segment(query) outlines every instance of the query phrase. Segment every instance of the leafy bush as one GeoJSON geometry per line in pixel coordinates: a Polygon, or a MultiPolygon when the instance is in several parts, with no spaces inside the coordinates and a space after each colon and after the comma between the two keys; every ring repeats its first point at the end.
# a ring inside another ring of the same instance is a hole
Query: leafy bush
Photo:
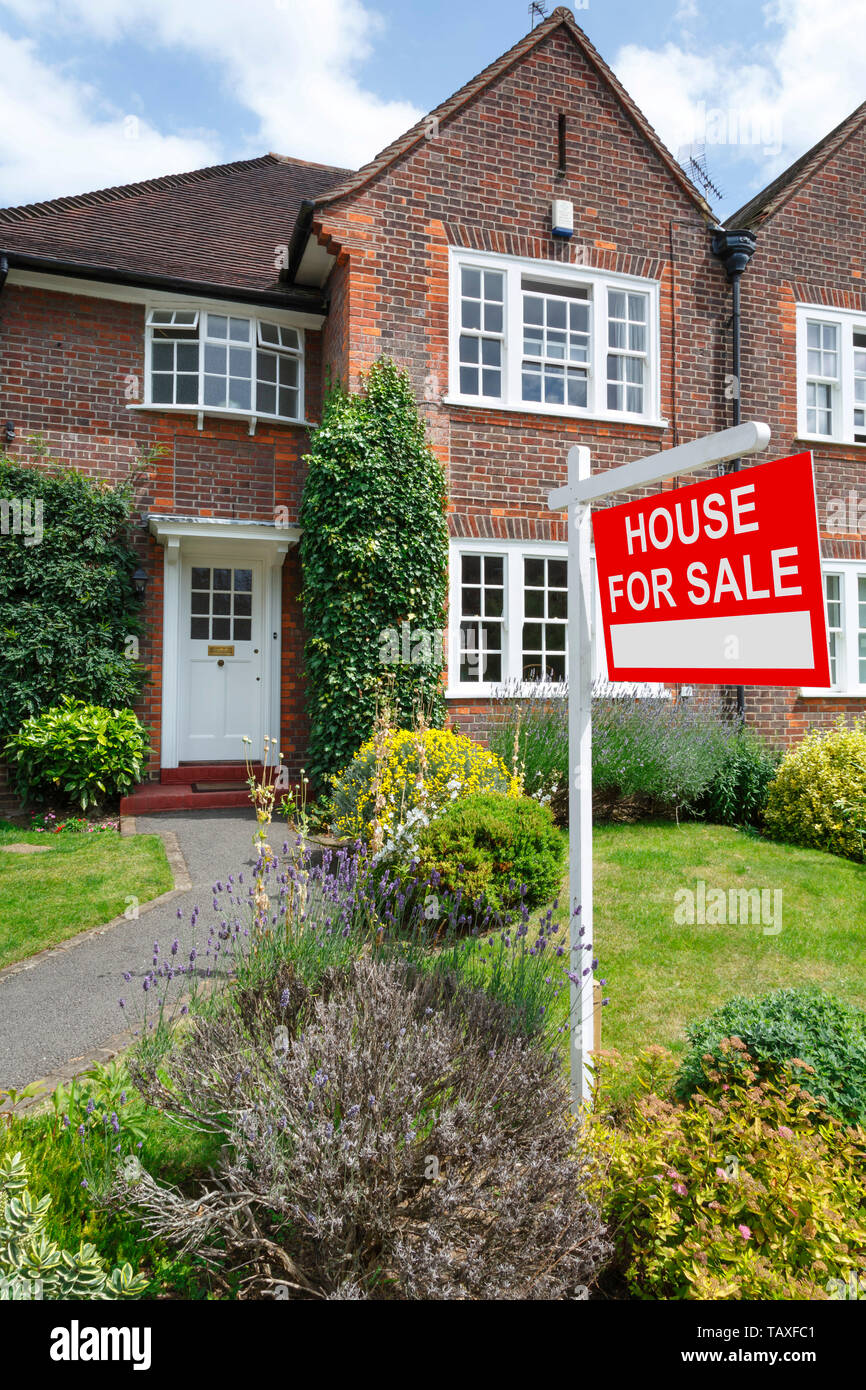
{"type": "Polygon", "coordinates": [[[445,711],[441,682],[448,545],[444,471],[428,443],[408,376],[385,358],[372,366],[356,395],[335,388],[326,398],[321,425],[314,431],[301,509],[304,623],[307,631],[306,664],[310,734],[308,769],[319,786],[343,767],[370,733],[383,680],[387,674],[399,724],[409,724],[415,707],[422,704],[431,723],[442,724],[445,711]],[[410,660],[400,660],[404,634],[409,636],[410,660]]]}
{"type": "Polygon", "coordinates": [[[576,1134],[559,1056],[515,1036],[502,1005],[481,991],[464,991],[455,980],[366,956],[347,969],[326,974],[312,993],[288,970],[255,990],[233,990],[234,1006],[195,1020],[185,1039],[161,1063],[136,1078],[152,1104],[206,1130],[224,1132],[228,1141],[215,1179],[185,1192],[159,1185],[146,1175],[134,1187],[118,1184],[117,1202],[139,1211],[148,1230],[228,1267],[244,1264],[248,1297],[283,1285],[291,1298],[454,1299],[572,1298],[586,1294],[609,1250],[596,1208],[586,1195],[592,1170],[576,1134]]]}
{"type": "Polygon", "coordinates": [[[638,1103],[620,1131],[600,1122],[594,1126],[598,1146],[609,1167],[604,1182],[604,1212],[614,1238],[618,1266],[632,1296],[644,1299],[818,1300],[833,1296],[832,1290],[866,1265],[866,1131],[847,1129],[829,1116],[800,1085],[802,1067],[773,1080],[757,1080],[745,1050],[731,1041],[720,1051],[719,1064],[709,1075],[710,1094],[698,1094],[687,1105],[673,1103],[653,1092],[638,1103]]]}
{"type": "Polygon", "coordinates": [[[27,1169],[20,1151],[0,1159],[0,1302],[38,1297],[51,1300],[97,1299],[106,1300],[139,1295],[147,1287],[147,1279],[134,1273],[130,1264],[109,1271],[91,1243],[83,1243],[75,1254],[61,1248],[47,1237],[44,1227],[51,1200],[47,1194],[35,1201],[28,1187],[27,1169]]]}
{"type": "Polygon", "coordinates": [[[549,809],[526,797],[514,798],[498,793],[478,793],[454,801],[417,836],[417,873],[424,878],[428,877],[450,895],[461,890],[469,903],[477,903],[495,914],[524,903],[529,909],[549,902],[560,890],[567,849],[563,835],[555,826],[549,809]]]}
{"type": "Polygon", "coordinates": [[[341,835],[368,838],[375,821],[387,837],[393,836],[414,809],[421,808],[429,819],[451,800],[477,792],[517,790],[503,763],[494,754],[465,736],[444,729],[388,730],[364,743],[343,773],[334,779],[332,793],[336,828],[341,835]]]}
{"type": "Polygon", "coordinates": [[[139,781],[148,749],[146,733],[134,713],[127,709],[108,709],[63,696],[60,705],[28,719],[4,750],[14,761],[12,769],[14,784],[23,798],[43,797],[48,792],[59,792],[85,808],[110,796],[124,793],[139,781]]]}
{"type": "Polygon", "coordinates": [[[859,861],[864,861],[866,841],[866,719],[860,717],[848,728],[842,720],[829,732],[814,731],[786,753],[770,787],[765,815],[765,823],[769,833],[778,839],[826,850],[859,861]]]}
{"type": "Polygon", "coordinates": [[[746,728],[741,728],[729,739],[713,778],[693,802],[691,810],[713,823],[737,826],[759,826],[762,822],[770,785],[778,769],[781,756],[779,752],[766,746],[756,734],[746,728]]]}
{"type": "Polygon", "coordinates": [[[866,1011],[844,1004],[817,988],[788,988],[757,997],[737,997],[686,1030],[692,1047],[682,1062],[677,1081],[677,1093],[684,1098],[707,1086],[710,1073],[719,1065],[724,1038],[735,1037],[742,1041],[753,1060],[751,1064],[762,1075],[775,1075],[779,1068],[796,1058],[812,1070],[801,1074],[799,1083],[817,1097],[825,1098],[829,1112],[841,1119],[866,1126],[866,1011]]]}
{"type": "Polygon", "coordinates": [[[28,717],[53,706],[64,693],[110,706],[131,706],[143,683],[143,670],[124,654],[128,635],[141,632],[141,617],[131,578],[139,559],[125,537],[133,498],[129,483],[112,488],[64,467],[21,467],[0,452],[0,509],[23,523],[0,537],[0,740],[16,731],[28,717]],[[41,539],[35,536],[41,508],[41,539]]]}

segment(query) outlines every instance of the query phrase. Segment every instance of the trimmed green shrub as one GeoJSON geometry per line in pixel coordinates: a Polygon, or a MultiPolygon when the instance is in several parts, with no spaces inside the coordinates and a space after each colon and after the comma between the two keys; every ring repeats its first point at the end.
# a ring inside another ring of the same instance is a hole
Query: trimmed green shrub
{"type": "Polygon", "coordinates": [[[707,1087],[712,1070],[719,1064],[724,1038],[737,1037],[747,1048],[759,1073],[771,1076],[795,1057],[809,1069],[799,1076],[800,1084],[815,1096],[825,1098],[829,1111],[840,1119],[866,1126],[866,1011],[845,1004],[813,986],[780,990],[758,997],[737,997],[686,1030],[692,1047],[680,1066],[676,1086],[677,1093],[684,1098],[707,1087]]]}
{"type": "Polygon", "coordinates": [[[604,1117],[593,1123],[598,1155],[608,1168],[603,1183],[603,1210],[615,1241],[617,1267],[632,1298],[659,1300],[818,1300],[838,1298],[850,1279],[859,1277],[866,1263],[866,1132],[847,1128],[830,1117],[802,1086],[803,1070],[797,1066],[774,1079],[755,1079],[747,1052],[731,1040],[709,1079],[710,1092],[678,1106],[652,1089],[617,1129],[604,1117]]]}
{"type": "Polygon", "coordinates": [[[770,786],[780,764],[781,753],[768,747],[754,732],[742,727],[729,740],[713,778],[692,804],[692,811],[713,823],[736,826],[761,826],[770,786]]]}
{"type": "Polygon", "coordinates": [[[0,453],[0,694],[0,739],[17,731],[29,716],[43,712],[66,694],[110,706],[129,706],[140,695],[144,671],[124,653],[128,637],[141,631],[141,617],[131,577],[139,561],[126,536],[132,502],[131,483],[110,487],[59,465],[36,468],[19,466],[0,453]]]}
{"type": "Polygon", "coordinates": [[[359,393],[349,394],[339,387],[327,394],[321,425],[314,431],[301,509],[304,622],[308,635],[305,654],[310,728],[308,769],[319,786],[346,765],[371,732],[384,681],[398,724],[409,725],[418,706],[423,707],[431,724],[441,725],[445,712],[441,683],[448,546],[444,472],[429,444],[407,375],[385,358],[372,366],[359,393]]]}
{"type": "Polygon", "coordinates": [[[479,793],[455,800],[417,836],[417,871],[423,879],[438,875],[438,884],[447,894],[462,890],[467,904],[481,899],[480,908],[497,913],[524,904],[530,909],[547,903],[559,893],[565,865],[566,843],[563,834],[556,828],[548,808],[527,797],[512,797],[497,793],[479,793]]]}
{"type": "Polygon", "coordinates": [[[362,746],[343,773],[333,780],[332,799],[336,828],[341,835],[369,839],[372,825],[377,819],[385,838],[391,837],[416,809],[429,819],[453,799],[484,791],[516,791],[516,785],[497,756],[465,735],[446,730],[430,729],[423,731],[389,730],[380,743],[374,737],[362,746]]]}
{"type": "Polygon", "coordinates": [[[147,735],[135,714],[129,709],[108,709],[64,696],[60,705],[27,720],[15,736],[8,741],[4,751],[11,760],[14,785],[24,800],[43,799],[48,793],[56,793],[75,802],[84,809],[109,797],[124,794],[140,780],[148,748],[147,735]]]}
{"type": "Polygon", "coordinates": [[[769,790],[765,819],[767,830],[775,838],[824,850],[861,862],[866,858],[866,719],[860,717],[847,727],[842,719],[830,732],[813,731],[785,755],[769,790]]]}

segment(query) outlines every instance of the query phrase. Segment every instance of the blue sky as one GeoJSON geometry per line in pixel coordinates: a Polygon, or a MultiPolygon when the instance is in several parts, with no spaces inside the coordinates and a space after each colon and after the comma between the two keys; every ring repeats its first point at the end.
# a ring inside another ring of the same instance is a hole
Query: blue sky
{"type": "MultiPolygon", "coordinates": [[[[528,0],[427,0],[303,0],[44,0],[0,0],[0,206],[69,194],[272,151],[355,168],[515,42],[529,27],[528,0]]],[[[770,0],[766,4],[715,0],[591,0],[573,5],[575,17],[677,156],[704,150],[708,169],[725,196],[707,195],[720,216],[735,209],[866,98],[862,59],[866,38],[865,0],[770,0]]]]}

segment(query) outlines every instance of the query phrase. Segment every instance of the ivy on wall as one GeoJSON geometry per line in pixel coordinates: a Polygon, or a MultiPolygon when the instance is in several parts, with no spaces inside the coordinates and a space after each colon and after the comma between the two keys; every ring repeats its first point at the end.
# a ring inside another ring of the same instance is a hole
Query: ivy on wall
{"type": "Polygon", "coordinates": [[[386,358],[373,364],[356,394],[333,388],[326,397],[322,421],[313,436],[301,509],[304,619],[307,632],[306,657],[307,695],[311,726],[308,768],[317,784],[344,767],[371,732],[378,700],[386,693],[399,726],[407,727],[420,706],[434,725],[443,723],[445,712],[442,684],[448,540],[445,473],[427,441],[425,425],[418,413],[408,376],[386,358]]]}
{"type": "Polygon", "coordinates": [[[139,560],[128,541],[128,525],[132,503],[132,482],[109,486],[43,458],[43,467],[22,467],[0,450],[0,739],[17,731],[27,718],[59,703],[63,694],[110,707],[132,705],[143,685],[143,669],[127,656],[127,639],[142,630],[131,576],[139,560]]]}

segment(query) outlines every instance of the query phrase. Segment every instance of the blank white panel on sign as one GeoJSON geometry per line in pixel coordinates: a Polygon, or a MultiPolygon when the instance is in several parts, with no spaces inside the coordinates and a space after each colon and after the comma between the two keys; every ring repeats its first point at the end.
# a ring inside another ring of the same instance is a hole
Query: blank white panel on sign
{"type": "Polygon", "coordinates": [[[813,655],[810,611],[805,610],[784,613],[617,624],[611,624],[610,630],[615,666],[620,667],[667,668],[678,666],[699,669],[787,669],[793,666],[811,667],[813,655]]]}

